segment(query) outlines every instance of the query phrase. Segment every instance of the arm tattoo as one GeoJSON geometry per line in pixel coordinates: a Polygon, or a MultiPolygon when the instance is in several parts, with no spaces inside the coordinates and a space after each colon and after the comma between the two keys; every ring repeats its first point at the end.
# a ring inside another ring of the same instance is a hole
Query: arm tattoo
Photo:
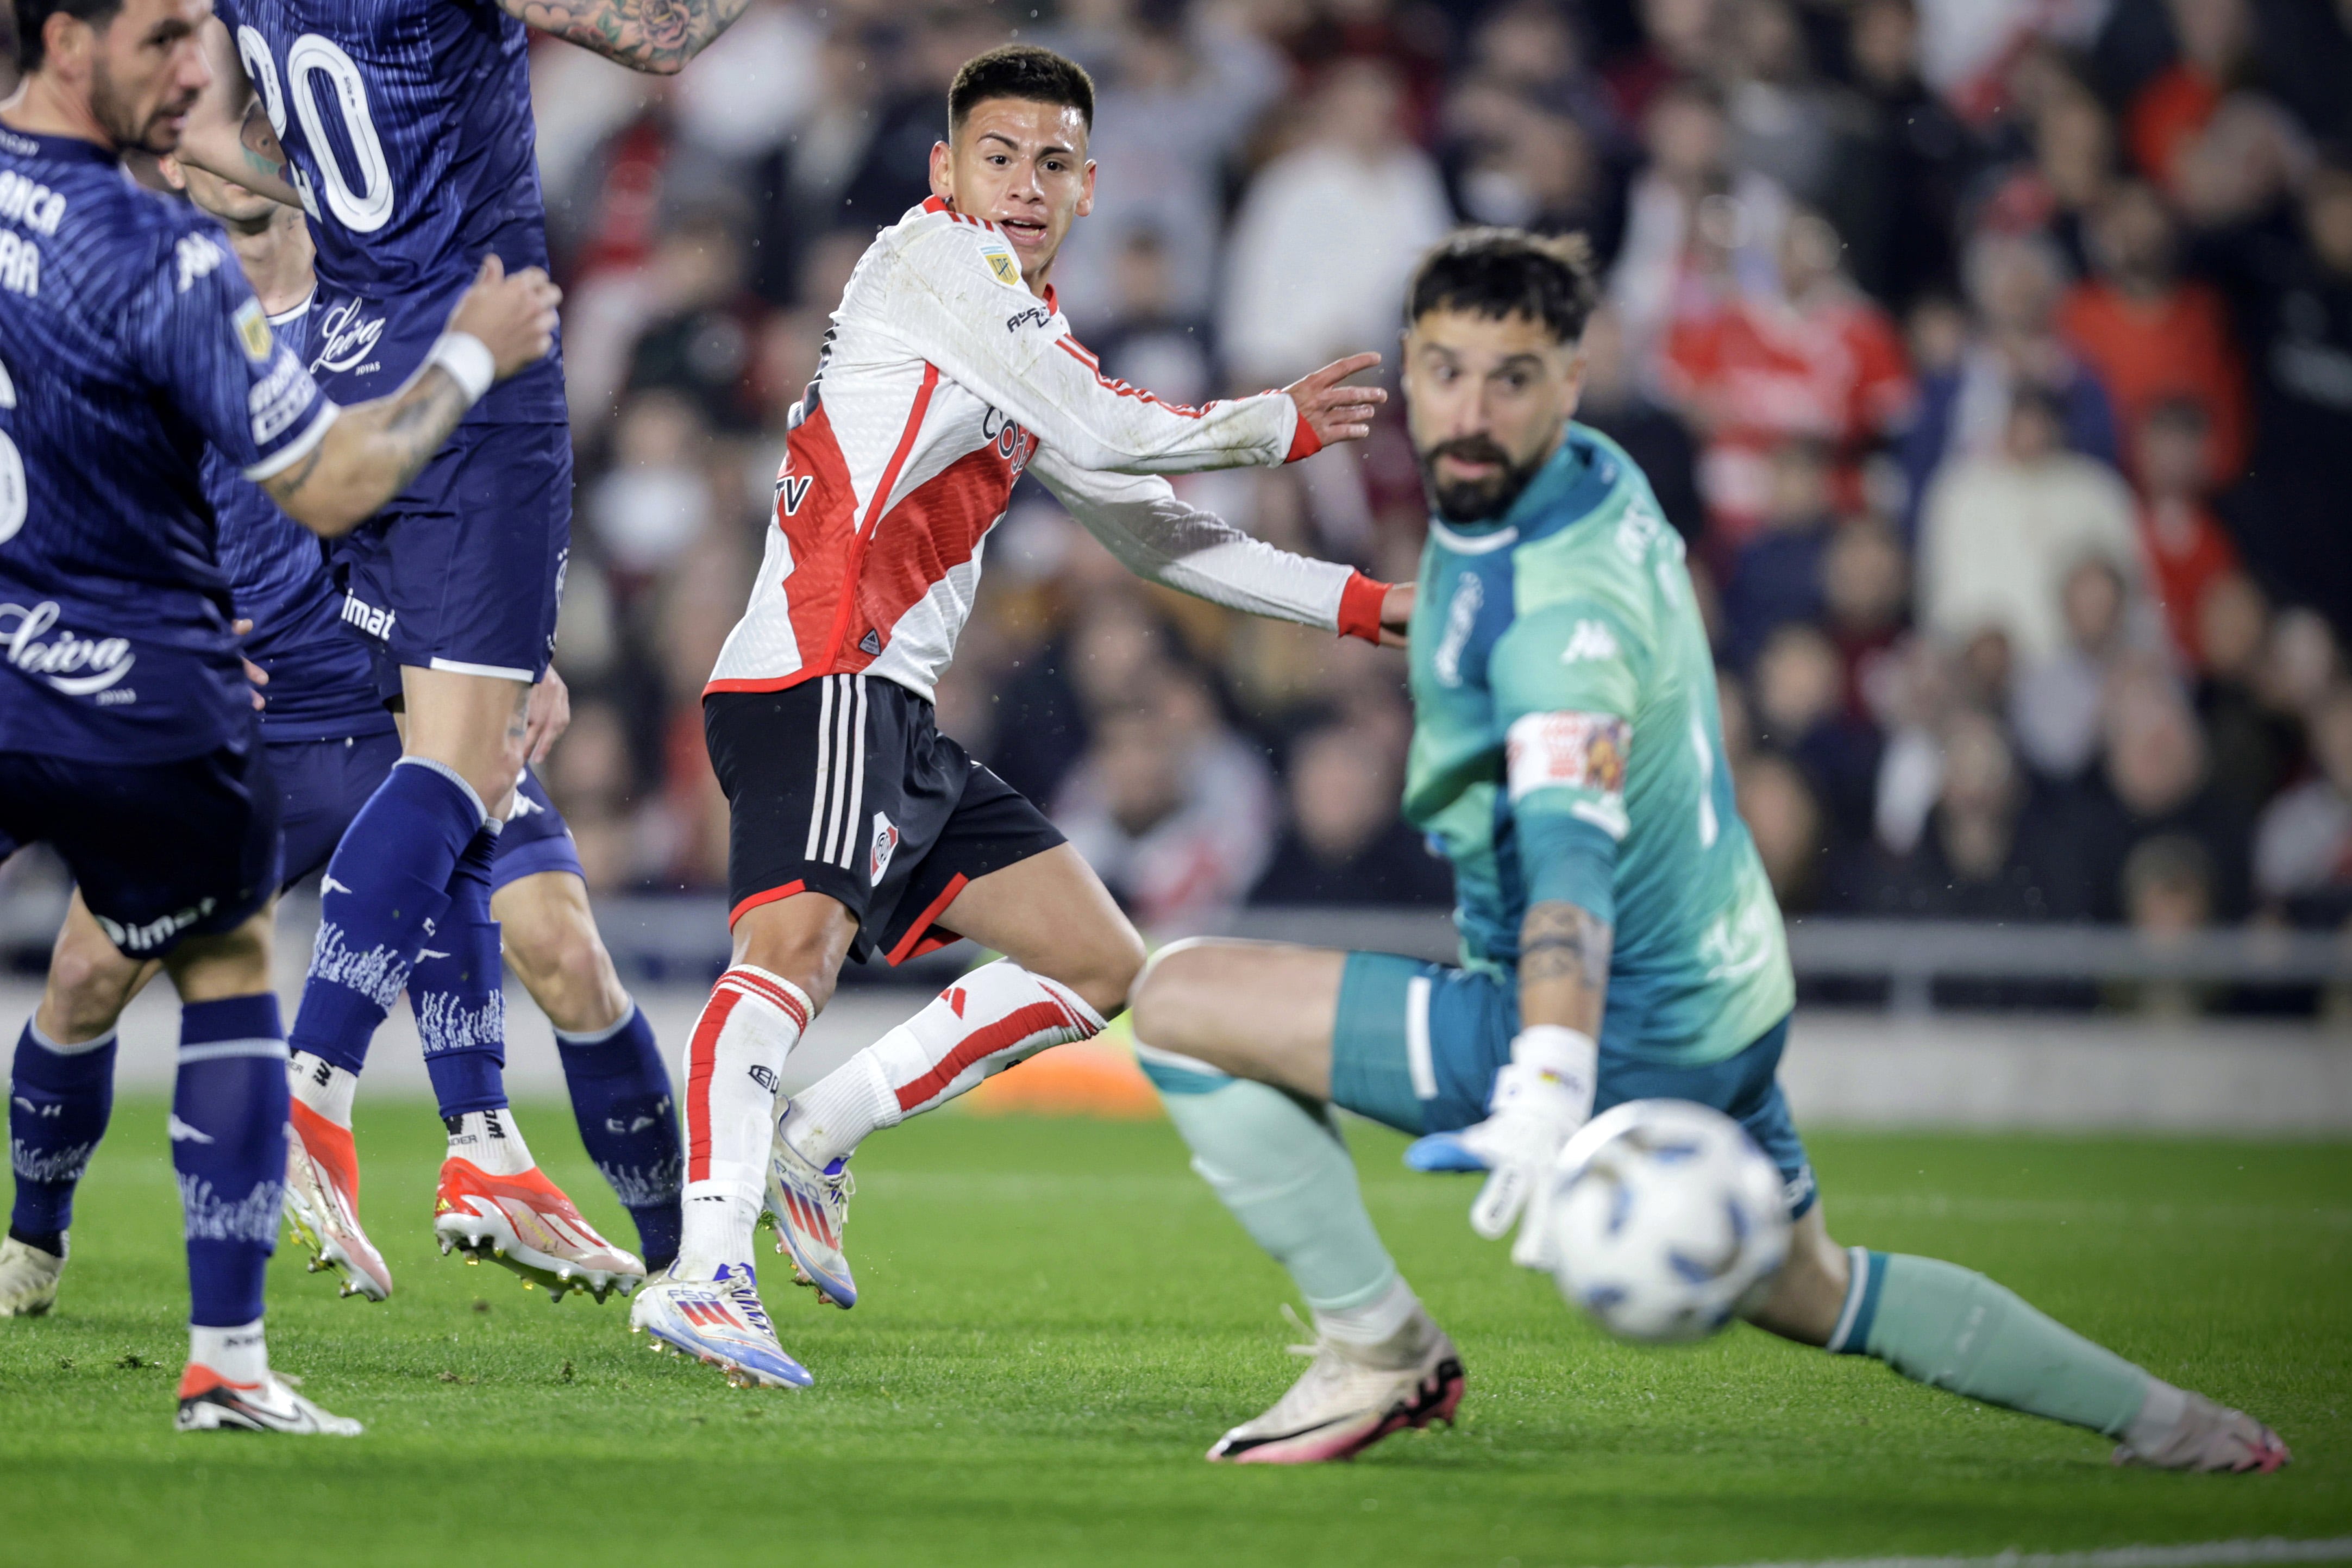
{"type": "Polygon", "coordinates": [[[738,17],[748,0],[500,0],[506,9],[530,27],[552,34],[635,69],[667,74],[679,69],[738,17]]]}
{"type": "Polygon", "coordinates": [[[1611,926],[1577,905],[1552,900],[1530,906],[1521,927],[1518,973],[1522,981],[1547,981],[1577,978],[1593,991],[1606,987],[1614,937],[1611,926]]]}

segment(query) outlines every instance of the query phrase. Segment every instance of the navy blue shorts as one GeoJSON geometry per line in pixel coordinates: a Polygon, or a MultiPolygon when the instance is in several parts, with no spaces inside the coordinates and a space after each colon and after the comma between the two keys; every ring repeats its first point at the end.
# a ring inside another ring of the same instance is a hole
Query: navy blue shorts
{"type": "MultiPolygon", "coordinates": [[[[1342,974],[1332,1043],[1332,1100],[1350,1110],[1412,1134],[1456,1131],[1484,1119],[1496,1074],[1507,1060],[1518,1024],[1517,989],[1478,972],[1386,954],[1351,952],[1342,974]]],[[[1816,1201],[1814,1177],[1776,1075],[1790,1026],[1786,1016],[1733,1057],[1689,1068],[1634,1059],[1601,1041],[1595,1113],[1629,1100],[1664,1098],[1694,1101],[1722,1111],[1740,1122],[1782,1173],[1791,1218],[1804,1214],[1816,1201]]]]}
{"type": "Polygon", "coordinates": [[[257,728],[245,743],[183,761],[143,764],[99,763],[24,754],[0,754],[0,859],[33,842],[47,842],[58,852],[80,887],[84,900],[119,950],[134,959],[161,958],[185,937],[233,931],[271,899],[278,884],[279,798],[257,728]]]}
{"type": "Polygon", "coordinates": [[[289,888],[323,869],[350,824],[402,753],[401,741],[395,732],[384,731],[367,736],[269,744],[268,751],[281,801],[282,888],[289,888]]]}
{"type": "Polygon", "coordinates": [[[551,649],[569,545],[572,459],[570,431],[564,425],[463,425],[402,496],[333,548],[333,571],[346,595],[342,621],[397,664],[534,681],[545,671],[551,649]]]}

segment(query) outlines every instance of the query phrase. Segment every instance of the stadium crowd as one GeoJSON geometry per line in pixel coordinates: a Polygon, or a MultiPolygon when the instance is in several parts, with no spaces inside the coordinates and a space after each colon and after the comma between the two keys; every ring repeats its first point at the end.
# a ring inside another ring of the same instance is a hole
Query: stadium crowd
{"type": "MultiPolygon", "coordinates": [[[[872,232],[918,199],[955,64],[1007,36],[1067,49],[1097,74],[1102,195],[1057,268],[1057,300],[1110,373],[1188,402],[1280,383],[1345,351],[1393,348],[1402,284],[1420,250],[1459,222],[1589,234],[1610,300],[1588,338],[1584,414],[1647,469],[1708,606],[1741,805],[1791,911],[2126,921],[2157,931],[2269,919],[2334,928],[2352,914],[2352,561],[2340,516],[2352,442],[2352,4],[2325,0],[1022,0],[921,6],[884,0],[757,0],[720,47],[673,79],[636,75],[541,39],[534,61],[541,165],[558,252],[580,489],[560,651],[575,712],[548,776],[602,890],[721,886],[726,812],[704,756],[698,695],[754,570],[788,411],[817,365],[831,307],[872,232]]],[[[1395,812],[1410,726],[1399,656],[1222,612],[1142,586],[1029,485],[992,542],[978,611],[940,700],[941,724],[1052,812],[1149,930],[1196,928],[1242,903],[1444,903],[1449,880],[1395,812]]],[[[1186,479],[1186,492],[1264,537],[1397,579],[1412,574],[1426,512],[1400,418],[1368,443],[1297,467],[1186,479]]]]}

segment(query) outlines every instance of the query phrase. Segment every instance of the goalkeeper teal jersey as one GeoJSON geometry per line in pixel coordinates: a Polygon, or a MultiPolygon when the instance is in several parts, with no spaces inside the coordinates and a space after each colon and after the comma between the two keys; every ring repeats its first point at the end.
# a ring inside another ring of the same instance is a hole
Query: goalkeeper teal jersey
{"type": "Polygon", "coordinates": [[[1506,979],[1514,973],[1521,920],[1531,901],[1570,900],[1612,923],[1616,933],[1601,1035],[1604,1050],[1662,1064],[1696,1066],[1732,1057],[1791,1009],[1794,987],[1779,910],[1725,766],[1713,661],[1684,562],[1684,548],[1635,464],[1607,437],[1573,424],[1560,449],[1500,520],[1459,527],[1433,518],[1411,630],[1411,686],[1416,717],[1403,810],[1454,866],[1463,963],[1506,979]]]}

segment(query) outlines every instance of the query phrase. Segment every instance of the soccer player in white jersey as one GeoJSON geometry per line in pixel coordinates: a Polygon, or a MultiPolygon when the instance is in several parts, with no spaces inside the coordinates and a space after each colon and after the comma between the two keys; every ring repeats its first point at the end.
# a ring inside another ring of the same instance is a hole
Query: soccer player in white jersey
{"type": "Polygon", "coordinates": [[[733,955],[694,1032],[688,1053],[686,1225],[677,1265],[638,1294],[632,1324],[751,1384],[806,1384],[809,1373],[782,1352],[761,1306],[749,1259],[764,1184],[800,1272],[839,1306],[856,1300],[839,1245],[850,1152],[866,1132],[936,1105],[1039,1049],[1094,1035],[1120,1009],[1144,956],[1140,939],[1094,874],[1038,811],[934,728],[931,697],[973,600],[982,542],[1025,469],[1138,574],[1222,604],[1392,644],[1410,612],[1411,592],[1266,546],[1180,500],[1160,474],[1286,462],[1365,434],[1381,392],[1339,384],[1378,357],[1358,354],[1276,393],[1186,408],[1108,378],[1069,331],[1048,279],[1061,241],[1092,203],[1092,83],[1076,65],[1040,47],[1011,45],[968,61],[950,90],[950,137],[932,150],[930,198],[877,237],[846,287],[817,375],[795,413],[760,578],[705,690],[707,742],[732,812],[730,869],[733,955]],[[776,1114],[777,1075],[850,953],[895,963],[961,936],[1002,953],[776,1114]]]}

